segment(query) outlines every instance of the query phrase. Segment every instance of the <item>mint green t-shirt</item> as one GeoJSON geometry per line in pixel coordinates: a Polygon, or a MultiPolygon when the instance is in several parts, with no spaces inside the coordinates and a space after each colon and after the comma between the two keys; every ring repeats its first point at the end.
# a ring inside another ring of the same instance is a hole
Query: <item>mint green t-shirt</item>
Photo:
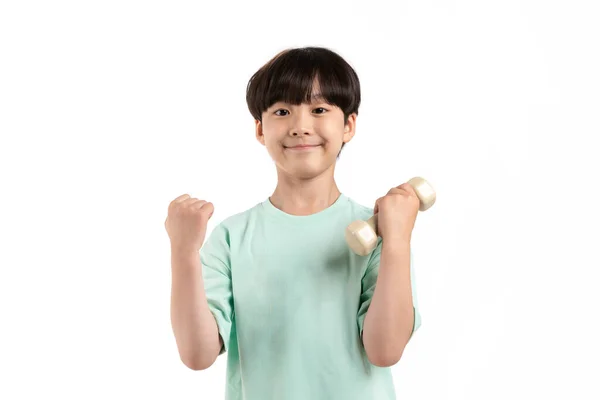
{"type": "MultiPolygon", "coordinates": [[[[306,216],[294,216],[276,208],[268,199],[241,213],[228,217],[216,226],[208,236],[200,252],[206,295],[225,345],[220,354],[227,352],[226,400],[391,400],[396,398],[391,369],[374,366],[368,361],[361,339],[363,323],[376,286],[382,241],[372,253],[366,256],[356,255],[347,245],[344,234],[347,225],[358,219],[366,220],[372,216],[373,209],[360,205],[342,193],[333,204],[321,212],[306,216]]],[[[411,253],[411,279],[415,316],[413,332],[422,324],[417,304],[411,253]]]]}

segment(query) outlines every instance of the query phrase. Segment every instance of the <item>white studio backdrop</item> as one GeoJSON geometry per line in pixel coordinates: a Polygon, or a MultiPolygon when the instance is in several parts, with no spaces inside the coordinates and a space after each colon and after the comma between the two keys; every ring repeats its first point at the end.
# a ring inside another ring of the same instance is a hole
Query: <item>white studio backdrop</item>
{"type": "Polygon", "coordinates": [[[369,207],[390,188],[420,174],[431,182],[438,194],[436,206],[418,216],[413,238],[418,300],[424,323],[393,370],[399,399],[465,399],[600,398],[597,382],[600,347],[597,238],[600,111],[599,11],[594,1],[510,1],[498,2],[464,1],[388,2],[165,2],[120,1],[80,2],[5,1],[0,6],[0,237],[0,398],[10,400],[55,397],[63,399],[223,399],[226,355],[205,371],[188,370],[179,359],[170,323],[170,249],[164,223],[169,202],[183,192],[215,203],[209,230],[229,215],[248,209],[271,194],[276,182],[273,162],[254,136],[254,124],[244,102],[249,76],[279,51],[289,47],[316,45],[335,49],[355,67],[361,80],[363,98],[354,139],[343,151],[335,173],[340,190],[369,207]]]}

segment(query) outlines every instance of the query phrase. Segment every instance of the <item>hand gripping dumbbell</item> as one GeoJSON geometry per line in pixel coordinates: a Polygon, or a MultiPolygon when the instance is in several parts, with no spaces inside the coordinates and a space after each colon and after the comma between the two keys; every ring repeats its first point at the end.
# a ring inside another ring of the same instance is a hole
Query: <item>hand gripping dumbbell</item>
{"type": "MultiPolygon", "coordinates": [[[[350,248],[358,255],[365,256],[374,250],[378,241],[377,218],[378,214],[375,214],[366,221],[360,220],[355,221],[348,225],[345,232],[345,238],[350,248]]],[[[419,211],[424,211],[430,208],[436,202],[436,194],[433,188],[425,179],[418,177],[414,177],[407,182],[415,191],[420,201],[419,211]]]]}

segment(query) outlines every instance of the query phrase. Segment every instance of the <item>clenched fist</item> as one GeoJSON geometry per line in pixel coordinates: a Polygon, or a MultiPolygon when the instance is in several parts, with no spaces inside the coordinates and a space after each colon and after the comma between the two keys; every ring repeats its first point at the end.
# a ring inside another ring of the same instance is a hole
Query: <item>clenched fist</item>
{"type": "Polygon", "coordinates": [[[405,242],[410,242],[420,204],[420,199],[415,190],[408,182],[390,189],[386,195],[377,200],[373,212],[379,214],[378,219],[378,227],[379,235],[384,239],[398,240],[405,242]]]}
{"type": "Polygon", "coordinates": [[[187,193],[178,197],[171,202],[168,208],[168,215],[165,222],[165,227],[170,239],[172,248],[188,251],[199,251],[204,242],[208,221],[211,217],[214,211],[214,207],[212,203],[194,198],[190,197],[187,193]]]}

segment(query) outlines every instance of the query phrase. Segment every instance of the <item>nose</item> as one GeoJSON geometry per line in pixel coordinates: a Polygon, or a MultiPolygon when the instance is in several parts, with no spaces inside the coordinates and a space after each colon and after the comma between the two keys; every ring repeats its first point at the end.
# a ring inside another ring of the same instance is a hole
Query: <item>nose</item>
{"type": "Polygon", "coordinates": [[[309,136],[313,134],[312,133],[306,130],[292,130],[291,133],[292,136],[300,136],[305,135],[309,136]]]}
{"type": "Polygon", "coordinates": [[[291,136],[313,135],[314,131],[312,127],[312,121],[310,117],[310,113],[303,111],[298,111],[295,116],[292,120],[291,128],[289,132],[291,136]]]}

